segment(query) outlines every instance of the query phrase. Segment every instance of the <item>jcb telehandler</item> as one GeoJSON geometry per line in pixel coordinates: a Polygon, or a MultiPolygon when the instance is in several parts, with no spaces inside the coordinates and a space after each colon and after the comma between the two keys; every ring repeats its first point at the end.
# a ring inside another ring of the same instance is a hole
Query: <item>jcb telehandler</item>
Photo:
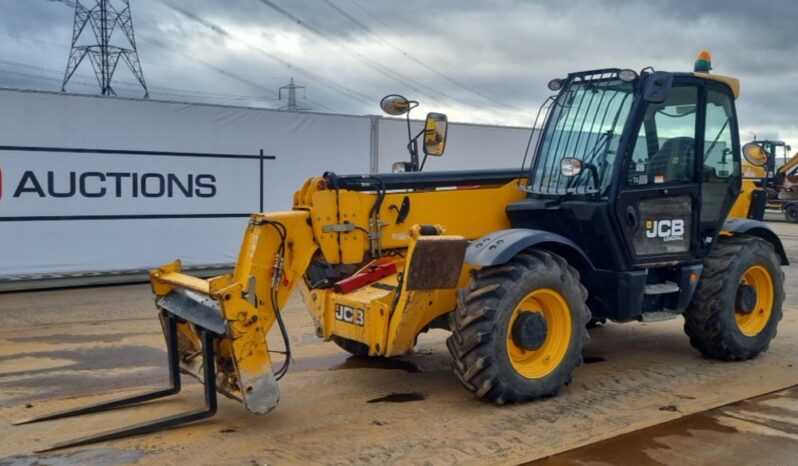
{"type": "MultiPolygon", "coordinates": [[[[151,282],[167,343],[172,385],[161,391],[34,419],[41,420],[103,410],[178,393],[182,371],[204,381],[207,409],[60,444],[59,448],[142,433],[211,416],[216,408],[216,391],[239,401],[252,413],[265,414],[279,403],[277,379],[285,375],[292,356],[280,310],[298,286],[320,338],[333,341],[351,354],[392,358],[412,350],[420,333],[430,328],[451,329],[447,344],[457,378],[478,397],[502,404],[555,395],[580,365],[590,320],[610,319],[617,322],[659,320],[682,315],[691,344],[707,357],[728,360],[751,359],[767,349],[782,315],[784,248],[767,224],[747,218],[754,206],[750,191],[741,196],[741,157],[735,104],[740,88],[737,79],[700,72],[665,72],[647,68],[638,73],[628,69],[605,69],[573,73],[548,83],[554,94],[541,107],[521,170],[421,172],[414,147],[421,136],[425,155],[442,155],[446,141],[446,118],[440,114],[428,114],[425,129],[410,141],[411,162],[396,165],[403,173],[340,175],[330,172],[306,181],[294,195],[291,211],[253,214],[248,223],[234,273],[205,280],[183,274],[178,260],[152,271],[151,282]],[[279,369],[274,368],[266,336],[275,321],[283,334],[286,355],[279,369]]],[[[391,95],[381,105],[389,114],[406,114],[416,103],[391,95]]]]}
{"type": "Polygon", "coordinates": [[[750,143],[749,152],[755,157],[763,161],[761,166],[743,165],[743,183],[753,182],[757,188],[761,188],[761,195],[767,198],[767,208],[780,211],[784,214],[785,220],[791,223],[798,223],[798,174],[798,152],[790,156],[791,146],[782,141],[776,140],[756,140],[743,146],[744,150],[750,143]]]}

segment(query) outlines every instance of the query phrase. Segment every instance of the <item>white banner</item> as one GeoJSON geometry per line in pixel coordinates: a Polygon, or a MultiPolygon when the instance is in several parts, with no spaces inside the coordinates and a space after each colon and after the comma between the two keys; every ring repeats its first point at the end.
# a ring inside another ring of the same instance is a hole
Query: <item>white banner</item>
{"type": "Polygon", "coordinates": [[[144,269],[181,257],[188,266],[234,263],[250,212],[290,209],[293,194],[307,178],[332,170],[341,173],[368,172],[370,157],[370,118],[306,113],[294,113],[256,109],[6,90],[0,90],[0,276],[144,269]]]}

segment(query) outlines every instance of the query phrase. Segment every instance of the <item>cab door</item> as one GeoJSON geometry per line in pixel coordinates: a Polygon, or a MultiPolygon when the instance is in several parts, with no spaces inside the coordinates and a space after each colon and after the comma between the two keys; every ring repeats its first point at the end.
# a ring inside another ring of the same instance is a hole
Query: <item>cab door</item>
{"type": "Polygon", "coordinates": [[[628,141],[616,207],[616,213],[633,265],[689,260],[698,255],[701,194],[700,173],[701,167],[702,135],[704,111],[702,104],[704,90],[698,79],[682,78],[675,79],[666,99],[660,103],[647,102],[637,115],[642,115],[636,137],[628,141]]]}
{"type": "Polygon", "coordinates": [[[701,186],[701,208],[698,229],[698,256],[702,258],[708,254],[741,190],[741,153],[734,97],[729,87],[720,83],[708,81],[704,87],[704,108],[703,141],[700,176],[701,186]]]}

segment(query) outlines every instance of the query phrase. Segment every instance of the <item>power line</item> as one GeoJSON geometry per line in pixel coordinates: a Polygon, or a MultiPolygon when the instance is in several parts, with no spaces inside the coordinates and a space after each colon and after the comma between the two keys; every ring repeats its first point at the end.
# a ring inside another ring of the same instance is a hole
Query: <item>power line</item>
{"type": "Polygon", "coordinates": [[[374,33],[371,28],[329,0],[323,0],[328,6],[357,26],[371,35],[375,39],[397,51],[408,59],[443,79],[490,102],[509,108],[516,108],[491,97],[437,70],[436,66],[430,65],[415,57],[411,54],[387,40],[374,33]]]}
{"type": "Polygon", "coordinates": [[[42,44],[60,48],[70,48],[70,46],[66,46],[64,45],[32,38],[15,33],[4,31],[0,31],[0,35],[4,35],[28,41],[42,44]]]}
{"type": "MultiPolygon", "coordinates": [[[[154,85],[149,88],[159,95],[184,96],[191,96],[219,100],[243,101],[246,100],[271,100],[262,96],[241,95],[225,93],[196,91],[178,88],[154,85]]],[[[56,75],[61,75],[60,71],[50,68],[0,59],[0,65],[5,66],[56,75]]],[[[5,72],[16,74],[22,74],[39,79],[51,81],[60,81],[60,79],[44,76],[40,74],[7,71],[5,72]]],[[[85,75],[74,74],[72,82],[79,82],[84,86],[90,83],[92,77],[85,75]],[[80,80],[74,80],[74,78],[80,78],[80,80]]],[[[133,88],[138,87],[138,83],[115,80],[117,86],[122,87],[133,88]]]]}
{"type": "MultiPolygon", "coordinates": [[[[384,21],[376,15],[363,6],[356,0],[350,0],[348,1],[365,14],[375,21],[379,23],[392,32],[406,41],[415,48],[422,50],[426,50],[426,48],[407,38],[402,32],[398,30],[392,25],[384,21]]],[[[448,66],[449,68],[457,70],[462,75],[468,77],[472,80],[480,83],[486,87],[496,87],[492,85],[464,70],[462,66],[452,63],[445,58],[428,51],[426,53],[435,60],[435,62],[448,66]]],[[[522,110],[513,106],[509,107],[518,110],[522,110]]]]}
{"type": "Polygon", "coordinates": [[[290,20],[299,26],[313,33],[322,39],[341,49],[374,70],[387,77],[404,86],[410,84],[414,91],[420,92],[419,87],[428,91],[446,98],[451,98],[448,94],[431,87],[393,70],[365,56],[348,46],[332,39],[328,35],[305,22],[301,19],[270,0],[257,0],[290,20]]]}
{"type": "MultiPolygon", "coordinates": [[[[52,42],[44,41],[27,36],[16,33],[12,33],[7,31],[0,31],[0,35],[4,35],[27,41],[64,49],[70,49],[71,46],[52,42]]],[[[171,64],[162,63],[148,60],[143,60],[140,62],[144,65],[151,66],[172,68],[196,72],[198,71],[203,72],[218,74],[215,70],[205,69],[197,67],[188,67],[171,64]]],[[[246,74],[238,73],[241,76],[247,76],[246,74]]],[[[51,2],[56,0],[47,0],[51,2]]]]}
{"type": "Polygon", "coordinates": [[[139,33],[141,39],[172,54],[178,55],[187,60],[191,61],[217,73],[224,76],[257,89],[274,97],[278,94],[270,89],[260,84],[249,79],[204,61],[186,52],[171,46],[159,40],[145,34],[139,33]]]}
{"type": "MultiPolygon", "coordinates": [[[[303,75],[309,79],[349,98],[353,97],[365,103],[370,104],[375,100],[372,97],[338,84],[301,67],[295,65],[267,51],[260,47],[238,38],[219,25],[198,16],[178,6],[167,0],[158,0],[180,14],[202,25],[216,33],[230,40],[247,47],[277,62],[291,70],[303,75]]],[[[325,108],[327,107],[308,98],[307,100],[317,106],[325,108]]]]}

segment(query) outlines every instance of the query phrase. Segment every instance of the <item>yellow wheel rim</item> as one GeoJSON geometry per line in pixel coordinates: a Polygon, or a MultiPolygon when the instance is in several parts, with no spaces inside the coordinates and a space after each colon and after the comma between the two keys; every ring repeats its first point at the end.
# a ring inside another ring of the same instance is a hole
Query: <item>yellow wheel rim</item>
{"type": "Polygon", "coordinates": [[[752,312],[746,314],[735,308],[735,319],[738,327],[743,334],[750,337],[755,336],[761,332],[765,327],[770,319],[774,302],[774,290],[772,277],[769,272],[764,266],[758,265],[753,265],[747,269],[744,273],[740,283],[753,287],[756,292],[756,302],[752,312]]]}
{"type": "Polygon", "coordinates": [[[530,379],[537,379],[546,376],[558,367],[567,353],[572,333],[572,321],[569,307],[565,299],[558,291],[551,289],[538,289],[526,295],[514,310],[508,326],[506,343],[508,355],[513,368],[521,375],[530,379]],[[537,350],[527,350],[516,345],[512,337],[513,326],[518,317],[523,312],[539,312],[545,320],[547,325],[547,334],[543,343],[537,350]]]}

